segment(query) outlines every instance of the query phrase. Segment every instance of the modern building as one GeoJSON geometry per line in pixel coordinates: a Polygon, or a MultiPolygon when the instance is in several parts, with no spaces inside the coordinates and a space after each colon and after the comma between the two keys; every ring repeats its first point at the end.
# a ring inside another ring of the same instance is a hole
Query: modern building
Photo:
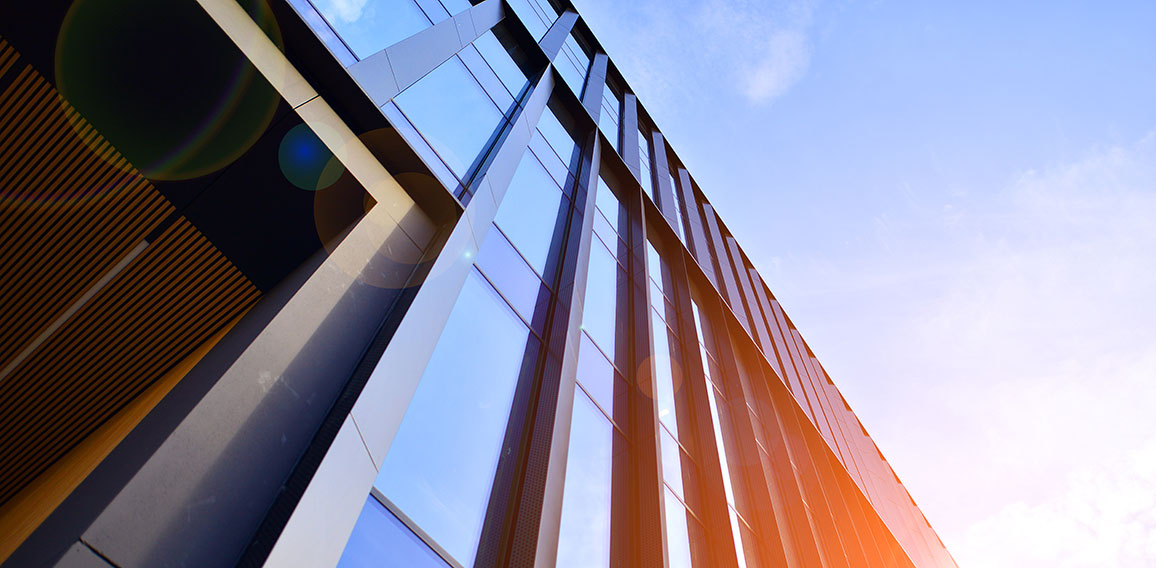
{"type": "Polygon", "coordinates": [[[6,566],[641,566],[942,567],[956,564],[760,275],[574,7],[562,0],[40,0],[0,3],[0,558],[6,566]]]}

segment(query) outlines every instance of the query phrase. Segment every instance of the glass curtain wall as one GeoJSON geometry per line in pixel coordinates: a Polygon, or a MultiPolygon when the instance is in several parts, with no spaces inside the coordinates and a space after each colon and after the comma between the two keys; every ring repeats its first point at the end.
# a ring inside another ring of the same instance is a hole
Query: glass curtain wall
{"type": "MultiPolygon", "coordinates": [[[[757,566],[757,544],[753,530],[745,517],[739,513],[738,503],[745,486],[745,481],[740,469],[732,469],[731,464],[735,462],[732,456],[737,456],[731,424],[731,404],[727,397],[720,366],[717,361],[714,335],[705,315],[693,299],[691,305],[696,326],[698,346],[709,391],[708,398],[712,421],[712,426],[719,458],[735,550],[740,567],[757,566]],[[744,552],[744,543],[750,554],[744,552]]],[[[740,411],[747,409],[740,396],[735,399],[740,411]]]]}
{"type": "MultiPolygon", "coordinates": [[[[535,135],[545,143],[528,149],[517,168],[491,228],[485,236],[475,263],[465,282],[382,465],[374,487],[341,560],[340,566],[473,566],[500,457],[508,457],[501,450],[510,418],[521,414],[511,407],[518,386],[534,379],[542,343],[541,333],[547,309],[553,299],[558,246],[570,205],[569,191],[550,171],[577,162],[575,141],[548,108],[535,135]]],[[[598,459],[596,444],[588,455],[592,464],[598,459]]],[[[574,180],[572,175],[562,177],[563,184],[574,180]]]]}
{"type": "Polygon", "coordinates": [[[558,546],[557,565],[563,567],[597,567],[610,566],[611,513],[615,462],[622,464],[628,454],[625,402],[627,383],[621,368],[626,361],[615,353],[623,353],[626,340],[626,297],[628,290],[624,263],[626,246],[619,232],[624,228],[625,214],[606,182],[599,179],[596,189],[595,227],[591,245],[585,307],[583,312],[574,403],[567,460],[558,546]]]}
{"type": "Polygon", "coordinates": [[[678,314],[674,302],[674,285],[669,267],[652,245],[647,243],[647,268],[650,291],[650,318],[653,346],[652,352],[655,396],[659,425],[659,449],[662,477],[664,484],[664,512],[666,532],[667,558],[670,567],[701,566],[706,555],[704,548],[704,530],[700,515],[694,504],[694,494],[699,472],[693,433],[683,433],[681,426],[690,423],[683,383],[685,379],[682,369],[682,343],[678,329],[678,314]]]}

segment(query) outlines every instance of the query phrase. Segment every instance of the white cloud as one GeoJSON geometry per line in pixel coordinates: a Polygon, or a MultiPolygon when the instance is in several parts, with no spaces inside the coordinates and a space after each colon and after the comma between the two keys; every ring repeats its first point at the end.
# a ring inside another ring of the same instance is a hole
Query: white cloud
{"type": "MultiPolygon", "coordinates": [[[[368,0],[327,0],[332,12],[336,14],[338,18],[347,23],[351,23],[356,21],[360,18],[368,0]]],[[[320,10],[327,11],[324,6],[319,6],[320,10]]]]}
{"type": "Polygon", "coordinates": [[[1156,134],[1135,143],[1094,151],[1074,163],[1024,172],[999,189],[955,195],[915,189],[914,199],[943,201],[890,208],[865,227],[860,239],[874,243],[850,258],[787,258],[771,273],[777,293],[929,518],[963,566],[1115,566],[1156,565],[1151,502],[1136,495],[1156,495],[1152,470],[1156,439],[1156,239],[1156,134]]]}
{"type": "Polygon", "coordinates": [[[971,567],[1018,567],[1080,568],[1087,567],[1139,568],[1151,566],[1156,557],[1156,443],[1139,449],[1117,463],[1093,465],[1072,474],[1063,493],[1035,506],[1019,502],[1010,504],[994,515],[971,526],[961,540],[955,555],[961,565],[971,567]]]}
{"type": "Polygon", "coordinates": [[[606,0],[587,0],[578,3],[580,10],[602,40],[623,38],[629,45],[606,45],[608,51],[651,110],[694,108],[710,89],[710,98],[716,100],[719,85],[727,85],[733,94],[757,104],[769,103],[783,95],[805,75],[811,60],[810,31],[814,0],[781,0],[770,2],[747,0],[710,0],[706,2],[685,3],[666,0],[640,0],[627,5],[606,0]]]}
{"type": "Polygon", "coordinates": [[[813,1],[798,1],[769,3],[740,0],[715,0],[704,5],[697,19],[699,30],[707,39],[704,45],[723,61],[731,62],[729,73],[739,86],[742,93],[752,102],[767,103],[781,96],[803,77],[810,63],[811,51],[808,33],[812,21],[813,1]]]}

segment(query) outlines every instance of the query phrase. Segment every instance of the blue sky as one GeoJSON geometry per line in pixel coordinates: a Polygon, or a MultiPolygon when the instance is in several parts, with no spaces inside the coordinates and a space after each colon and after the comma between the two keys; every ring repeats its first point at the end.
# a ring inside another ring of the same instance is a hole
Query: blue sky
{"type": "Polygon", "coordinates": [[[577,7],[760,270],[962,566],[1150,566],[1156,560],[1156,249],[1156,2],[916,3],[842,1],[574,0],[577,7]]]}

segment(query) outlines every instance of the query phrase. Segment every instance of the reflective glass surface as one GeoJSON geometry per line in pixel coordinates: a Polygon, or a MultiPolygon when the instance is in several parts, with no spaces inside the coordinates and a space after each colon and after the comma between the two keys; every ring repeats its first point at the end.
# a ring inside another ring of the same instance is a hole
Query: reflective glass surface
{"type": "Polygon", "coordinates": [[[534,0],[509,0],[509,4],[519,19],[523,22],[527,29],[536,40],[540,40],[553,22],[553,20],[548,18],[543,14],[541,9],[534,0]]]}
{"type": "Polygon", "coordinates": [[[711,384],[708,388],[709,394],[708,398],[715,438],[721,470],[723,475],[724,489],[725,496],[727,501],[731,506],[735,506],[734,491],[732,484],[731,472],[727,455],[729,450],[724,442],[723,430],[720,419],[719,408],[720,403],[718,390],[711,384]]]}
{"type": "Polygon", "coordinates": [[[511,95],[515,98],[519,96],[528,84],[528,80],[524,72],[514,61],[508,52],[492,31],[488,31],[473,42],[474,46],[490,66],[511,95]]]}
{"type": "Polygon", "coordinates": [[[384,566],[403,566],[417,568],[441,568],[450,566],[415,534],[390,512],[374,497],[370,496],[365,504],[338,564],[338,568],[378,568],[384,566]]]}
{"type": "Polygon", "coordinates": [[[747,568],[746,557],[743,548],[743,533],[745,529],[736,512],[733,508],[729,508],[729,513],[736,554],[738,561],[739,568],[747,568]]]}
{"type": "Polygon", "coordinates": [[[350,66],[358,61],[347,45],[339,38],[334,30],[330,25],[321,15],[310,0],[289,0],[289,3],[297,13],[323,42],[333,55],[346,67],[350,66]]]}
{"type": "Polygon", "coordinates": [[[619,200],[617,198],[601,177],[599,177],[595,199],[597,208],[603,215],[618,234],[622,236],[623,228],[622,211],[619,200]]]}
{"type": "Polygon", "coordinates": [[[602,109],[599,118],[599,127],[617,150],[620,148],[619,125],[620,120],[619,115],[622,103],[619,97],[607,83],[604,89],[602,103],[602,109]]]}
{"type": "Polygon", "coordinates": [[[665,508],[668,566],[672,568],[692,568],[688,520],[688,513],[679,499],[667,487],[665,491],[665,508]]]}
{"type": "Polygon", "coordinates": [[[553,113],[552,109],[547,108],[540,118],[537,129],[559,158],[569,168],[572,164],[574,156],[577,149],[577,145],[574,138],[553,113]]]}
{"type": "Polygon", "coordinates": [[[664,428],[660,426],[660,449],[662,468],[662,477],[669,487],[680,497],[684,496],[682,464],[682,451],[670,433],[664,428]]]}
{"type": "Polygon", "coordinates": [[[619,377],[611,364],[585,333],[581,334],[577,373],[577,379],[595,402],[608,414],[612,416],[614,408],[613,404],[615,392],[623,387],[623,379],[619,377]]]}
{"type": "Polygon", "coordinates": [[[540,279],[499,230],[490,230],[482,245],[477,258],[477,264],[479,268],[507,300],[527,322],[532,322],[535,310],[544,286],[540,279]]]}
{"type": "Polygon", "coordinates": [[[586,77],[591,61],[590,57],[571,34],[564,42],[561,50],[556,60],[555,66],[565,82],[577,96],[581,97],[586,77]]]}
{"type": "Polygon", "coordinates": [[[455,56],[394,98],[397,105],[421,135],[459,179],[466,179],[475,163],[489,147],[491,142],[505,123],[502,113],[470,73],[459,57],[455,56]]]}
{"type": "Polygon", "coordinates": [[[651,309],[651,327],[654,350],[652,358],[654,363],[656,400],[659,420],[676,436],[678,436],[678,424],[675,406],[675,386],[673,382],[674,378],[671,367],[671,355],[668,332],[665,323],[651,309]]]}
{"type": "Polygon", "coordinates": [[[672,194],[674,209],[677,213],[677,221],[673,223],[673,227],[680,240],[685,242],[684,229],[684,225],[686,221],[686,213],[683,206],[675,175],[673,171],[669,171],[668,176],[672,194]]]}
{"type": "Polygon", "coordinates": [[[556,223],[559,218],[561,205],[564,199],[560,189],[542,165],[531,153],[527,152],[523,156],[500,205],[495,222],[506,234],[514,245],[538,273],[547,277],[545,271],[556,223]]]}
{"type": "Polygon", "coordinates": [[[580,388],[575,391],[573,415],[571,424],[559,534],[557,567],[588,567],[609,566],[610,556],[611,464],[614,431],[610,423],[580,388]]]}
{"type": "Polygon", "coordinates": [[[371,0],[356,2],[337,0],[312,0],[313,4],[359,59],[363,59],[396,43],[430,26],[431,22],[413,0],[371,0]]]}
{"type": "Polygon", "coordinates": [[[615,353],[615,341],[618,333],[617,300],[619,287],[624,285],[626,277],[613,256],[596,238],[590,248],[589,271],[585,297],[582,326],[596,343],[607,353],[615,353]]]}
{"type": "Polygon", "coordinates": [[[375,484],[378,489],[448,553],[467,566],[472,566],[528,336],[527,327],[475,270],[468,277],[394,439],[375,484]]]}
{"type": "Polygon", "coordinates": [[[655,199],[650,151],[651,145],[650,136],[648,131],[640,126],[639,135],[639,147],[641,180],[642,186],[646,193],[655,199]]]}

